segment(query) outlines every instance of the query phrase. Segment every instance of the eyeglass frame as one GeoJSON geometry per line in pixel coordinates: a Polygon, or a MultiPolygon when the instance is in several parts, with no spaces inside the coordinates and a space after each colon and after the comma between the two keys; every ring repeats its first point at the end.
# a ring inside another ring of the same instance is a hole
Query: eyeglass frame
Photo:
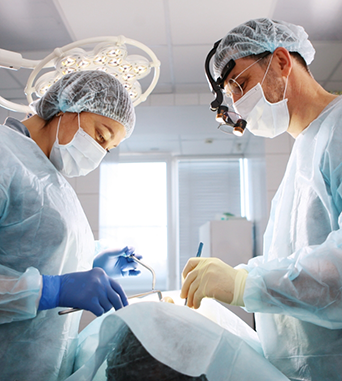
{"type": "Polygon", "coordinates": [[[239,77],[250,68],[263,59],[269,56],[272,53],[267,51],[262,54],[262,56],[246,68],[239,73],[235,78],[232,78],[228,79],[228,81],[226,85],[225,86],[225,82],[227,78],[222,79],[220,86],[224,91],[226,95],[226,96],[231,97],[232,94],[236,95],[243,96],[244,92],[240,85],[236,80],[239,77]],[[234,89],[229,86],[232,81],[235,85],[234,89]],[[229,95],[227,91],[226,90],[227,85],[229,87],[230,93],[229,95]],[[236,93],[235,90],[238,89],[236,93]]]}

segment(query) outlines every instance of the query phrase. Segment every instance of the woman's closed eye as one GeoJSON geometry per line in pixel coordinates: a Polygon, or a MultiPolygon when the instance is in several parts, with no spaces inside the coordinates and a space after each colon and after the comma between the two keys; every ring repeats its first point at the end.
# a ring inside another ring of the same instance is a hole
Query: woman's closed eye
{"type": "Polygon", "coordinates": [[[97,132],[97,136],[96,137],[98,142],[101,144],[105,143],[106,141],[103,135],[99,132],[97,132]]]}

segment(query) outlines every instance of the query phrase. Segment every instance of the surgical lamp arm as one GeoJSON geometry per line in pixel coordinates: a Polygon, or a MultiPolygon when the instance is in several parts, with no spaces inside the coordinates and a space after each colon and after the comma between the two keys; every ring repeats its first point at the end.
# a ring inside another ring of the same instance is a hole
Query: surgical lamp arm
{"type": "Polygon", "coordinates": [[[18,70],[21,68],[26,68],[33,69],[39,64],[40,60],[34,60],[24,59],[20,53],[2,49],[0,49],[0,67],[13,70],[18,70]]]}
{"type": "MultiPolygon", "coordinates": [[[[22,68],[34,69],[40,62],[40,60],[34,60],[24,59],[20,53],[2,49],[0,49],[0,67],[7,69],[14,70],[18,70],[22,68]]],[[[29,106],[25,105],[21,105],[7,100],[0,96],[0,106],[1,106],[11,111],[19,112],[24,113],[29,113],[32,111],[29,106]]],[[[47,65],[46,67],[53,67],[52,62],[51,65],[47,65]]]]}

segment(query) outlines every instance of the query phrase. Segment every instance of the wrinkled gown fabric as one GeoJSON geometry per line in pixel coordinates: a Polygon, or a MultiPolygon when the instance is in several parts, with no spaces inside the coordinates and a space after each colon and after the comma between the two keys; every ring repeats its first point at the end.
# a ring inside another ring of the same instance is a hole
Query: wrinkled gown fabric
{"type": "Polygon", "coordinates": [[[342,97],[338,97],[325,108],[319,116],[297,137],[281,184],[273,200],[270,218],[264,237],[264,255],[251,259],[247,265],[243,266],[249,273],[247,278],[244,299],[246,311],[256,312],[256,327],[266,358],[292,380],[341,380],[342,370],[342,203],[342,97]]]}
{"type": "Polygon", "coordinates": [[[80,313],[59,316],[57,309],[36,312],[41,285],[41,274],[55,275],[91,269],[94,252],[94,243],[93,236],[85,215],[73,189],[32,139],[24,125],[13,118],[8,118],[5,125],[0,125],[0,356],[0,380],[42,380],[46,381],[63,380],[71,374],[74,360],[80,313]]]}

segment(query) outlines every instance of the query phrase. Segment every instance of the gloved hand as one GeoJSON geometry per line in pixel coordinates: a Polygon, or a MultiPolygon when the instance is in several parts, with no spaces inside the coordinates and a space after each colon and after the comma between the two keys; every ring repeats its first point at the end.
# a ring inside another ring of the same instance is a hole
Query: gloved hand
{"type": "Polygon", "coordinates": [[[63,275],[50,276],[42,275],[43,279],[43,284],[42,293],[39,305],[38,310],[44,310],[59,307],[69,307],[88,310],[99,316],[108,311],[113,307],[117,310],[128,305],[127,297],[121,286],[111,278],[100,268],[96,268],[89,271],[70,273],[63,275]]]}
{"type": "Polygon", "coordinates": [[[225,263],[217,258],[198,258],[196,257],[189,260],[184,268],[182,275],[183,279],[183,284],[180,296],[182,298],[187,298],[187,305],[196,309],[200,307],[201,301],[204,297],[210,297],[229,304],[244,306],[243,297],[246,280],[248,273],[245,269],[235,269],[225,263]]]}
{"type": "MultiPolygon", "coordinates": [[[[107,250],[102,252],[96,256],[93,262],[93,268],[98,267],[102,268],[109,276],[115,278],[123,276],[138,276],[141,272],[140,270],[136,270],[137,264],[133,259],[128,256],[134,253],[134,248],[130,247],[126,247],[121,250],[107,250]]],[[[136,258],[140,259],[143,257],[139,255],[135,255],[136,258]]]]}

